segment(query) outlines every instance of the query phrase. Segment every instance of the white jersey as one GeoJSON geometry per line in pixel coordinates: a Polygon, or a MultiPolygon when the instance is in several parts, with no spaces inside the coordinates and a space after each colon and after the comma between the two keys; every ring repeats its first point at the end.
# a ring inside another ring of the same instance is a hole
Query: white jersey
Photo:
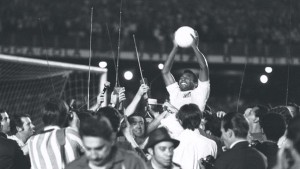
{"type": "Polygon", "coordinates": [[[171,104],[177,108],[179,110],[183,105],[192,103],[198,105],[199,109],[202,111],[204,111],[206,103],[208,99],[210,92],[210,83],[209,81],[201,82],[199,79],[198,82],[198,87],[193,90],[185,91],[181,91],[177,82],[174,83],[166,87],[168,92],[170,96],[170,104],[171,104]]]}
{"type": "Polygon", "coordinates": [[[171,114],[169,115],[163,119],[161,121],[160,127],[165,127],[168,131],[171,137],[175,139],[180,135],[182,131],[184,131],[183,127],[181,125],[176,117],[176,115],[175,114],[171,114]]]}
{"type": "Polygon", "coordinates": [[[174,150],[173,162],[179,164],[182,168],[183,169],[200,169],[199,163],[201,158],[205,158],[206,156],[211,155],[216,158],[217,152],[217,146],[215,142],[201,135],[197,129],[193,131],[189,129],[185,129],[176,139],[180,141],[180,143],[178,147],[174,150]]]}

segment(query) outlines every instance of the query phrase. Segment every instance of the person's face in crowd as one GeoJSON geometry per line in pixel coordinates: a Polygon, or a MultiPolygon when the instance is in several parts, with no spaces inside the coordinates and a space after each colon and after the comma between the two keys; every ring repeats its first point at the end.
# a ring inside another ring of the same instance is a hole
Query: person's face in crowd
{"type": "Polygon", "coordinates": [[[133,122],[131,123],[131,127],[133,135],[136,137],[143,137],[145,132],[145,126],[144,122],[145,123],[143,118],[139,116],[133,116],[132,119],[133,117],[133,122]]]}
{"type": "Polygon", "coordinates": [[[5,111],[4,113],[1,113],[2,119],[1,123],[2,131],[3,133],[7,134],[10,130],[10,120],[8,115],[5,111]]]}
{"type": "Polygon", "coordinates": [[[22,131],[27,138],[28,138],[34,134],[35,130],[34,131],[35,127],[32,123],[31,119],[28,117],[21,117],[21,122],[22,120],[23,124],[22,128],[18,129],[19,132],[19,129],[21,133],[22,131]]]}
{"type": "Polygon", "coordinates": [[[174,144],[171,142],[167,141],[163,141],[155,145],[153,149],[151,147],[149,153],[151,154],[153,159],[155,163],[163,168],[166,168],[172,165],[172,161],[174,150],[174,144]]]}
{"type": "Polygon", "coordinates": [[[85,153],[90,163],[95,166],[105,166],[109,160],[109,156],[111,151],[112,145],[112,141],[109,141],[104,139],[100,137],[88,136],[83,136],[82,140],[84,145],[86,149],[85,153]]]}
{"type": "Polygon", "coordinates": [[[180,77],[179,82],[179,87],[181,91],[184,91],[193,90],[195,87],[194,79],[192,74],[188,73],[185,73],[180,77]]]}
{"type": "Polygon", "coordinates": [[[226,132],[225,129],[223,127],[223,123],[222,121],[221,128],[221,134],[222,132],[221,139],[222,139],[224,143],[227,148],[230,148],[230,146],[232,143],[231,139],[232,135],[232,133],[230,129],[229,128],[226,132]]]}

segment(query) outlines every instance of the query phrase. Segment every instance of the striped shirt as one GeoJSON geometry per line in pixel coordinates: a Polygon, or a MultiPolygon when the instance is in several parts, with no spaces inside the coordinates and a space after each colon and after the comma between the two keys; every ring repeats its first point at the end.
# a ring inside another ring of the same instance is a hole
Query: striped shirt
{"type": "MultiPolygon", "coordinates": [[[[44,128],[44,132],[40,134],[33,136],[28,140],[29,152],[31,163],[32,169],[63,169],[65,166],[62,161],[60,146],[57,139],[57,132],[60,128],[56,126],[49,126],[44,128]]],[[[65,131],[65,146],[64,144],[65,156],[66,162],[68,163],[80,157],[81,154],[83,154],[84,150],[82,142],[77,131],[69,127],[65,131]]]]}

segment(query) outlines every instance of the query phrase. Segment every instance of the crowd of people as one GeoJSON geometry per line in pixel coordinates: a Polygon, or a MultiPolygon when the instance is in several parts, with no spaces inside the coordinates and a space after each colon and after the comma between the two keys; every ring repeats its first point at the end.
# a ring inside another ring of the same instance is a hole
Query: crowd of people
{"type": "Polygon", "coordinates": [[[7,169],[78,169],[180,169],[297,169],[300,165],[300,150],[299,146],[300,126],[300,114],[299,107],[295,104],[274,107],[270,108],[259,103],[248,107],[244,112],[224,111],[213,112],[206,103],[209,97],[210,89],[209,68],[205,57],[198,47],[198,35],[196,34],[191,45],[197,59],[200,68],[199,77],[191,70],[184,71],[178,82],[174,78],[171,71],[174,60],[179,47],[175,42],[162,70],[162,74],[169,96],[169,100],[162,104],[157,103],[156,99],[148,97],[149,88],[146,83],[141,84],[135,96],[126,108],[123,103],[126,98],[125,89],[118,87],[111,93],[109,104],[104,106],[104,91],[99,93],[96,104],[88,108],[78,108],[72,103],[68,104],[59,98],[49,98],[41,110],[44,127],[40,132],[35,132],[36,128],[32,122],[30,116],[21,112],[12,112],[4,109],[0,110],[1,131],[0,140],[0,168],[7,169]],[[138,108],[139,104],[142,109],[138,108]]]}
{"type": "MultiPolygon", "coordinates": [[[[296,22],[299,18],[298,10],[299,6],[299,1],[266,1],[262,2],[258,0],[244,1],[233,0],[229,2],[212,1],[204,0],[199,1],[195,0],[184,1],[174,0],[166,2],[162,1],[149,1],[133,0],[135,1],[122,0],[122,31],[121,35],[124,41],[132,40],[132,33],[136,34],[140,41],[151,42],[158,42],[162,45],[167,45],[172,39],[169,33],[176,31],[173,29],[185,25],[193,27],[198,31],[203,42],[225,42],[229,41],[240,42],[248,41],[262,43],[260,42],[287,44],[290,40],[295,43],[300,43],[300,25],[296,22]]],[[[2,2],[0,9],[1,16],[0,25],[0,33],[5,37],[12,34],[16,36],[15,38],[27,36],[34,37],[38,40],[40,35],[36,35],[42,26],[44,32],[51,37],[57,37],[61,45],[69,38],[69,43],[74,42],[74,38],[84,38],[88,39],[90,30],[90,21],[91,7],[93,7],[93,25],[94,39],[99,39],[106,43],[107,39],[107,24],[113,37],[117,37],[120,19],[119,15],[121,0],[85,1],[61,1],[49,2],[44,0],[40,1],[20,1],[14,0],[7,2],[2,2]]],[[[153,43],[146,43],[150,45],[153,43]]]]}

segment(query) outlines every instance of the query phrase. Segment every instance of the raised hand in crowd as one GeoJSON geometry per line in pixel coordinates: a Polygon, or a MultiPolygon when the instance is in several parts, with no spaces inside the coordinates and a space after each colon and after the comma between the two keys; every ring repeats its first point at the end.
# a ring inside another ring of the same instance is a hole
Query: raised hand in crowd
{"type": "Polygon", "coordinates": [[[100,104],[104,102],[104,100],[105,92],[103,91],[99,93],[97,97],[97,103],[100,107],[102,105],[100,104]]]}
{"type": "Polygon", "coordinates": [[[156,129],[161,123],[160,123],[162,119],[163,119],[170,115],[170,111],[169,113],[167,110],[165,111],[160,114],[159,114],[156,116],[155,117],[148,125],[147,128],[147,132],[150,133],[156,129]]]}
{"type": "Polygon", "coordinates": [[[223,118],[226,114],[226,112],[222,111],[218,111],[217,113],[216,111],[216,116],[219,118],[223,118]]]}
{"type": "Polygon", "coordinates": [[[125,115],[128,116],[132,115],[135,111],[140,101],[144,94],[146,94],[149,89],[148,85],[144,84],[141,84],[138,91],[137,92],[135,96],[129,105],[126,109],[125,111],[125,115]]]}
{"type": "Polygon", "coordinates": [[[101,91],[97,96],[97,100],[96,104],[89,109],[90,110],[95,112],[96,111],[100,108],[101,108],[101,104],[104,102],[105,98],[105,91],[101,91]]]}
{"type": "Polygon", "coordinates": [[[123,87],[119,89],[118,92],[119,93],[112,92],[111,94],[111,98],[110,103],[112,107],[114,107],[122,102],[126,100],[125,92],[125,88],[123,87]]]}
{"type": "Polygon", "coordinates": [[[166,102],[163,104],[163,108],[167,111],[172,114],[176,114],[178,111],[179,110],[168,102],[166,102]]]}
{"type": "Polygon", "coordinates": [[[146,84],[141,84],[137,93],[137,94],[141,96],[145,95],[148,91],[149,90],[149,86],[146,84]]]}

